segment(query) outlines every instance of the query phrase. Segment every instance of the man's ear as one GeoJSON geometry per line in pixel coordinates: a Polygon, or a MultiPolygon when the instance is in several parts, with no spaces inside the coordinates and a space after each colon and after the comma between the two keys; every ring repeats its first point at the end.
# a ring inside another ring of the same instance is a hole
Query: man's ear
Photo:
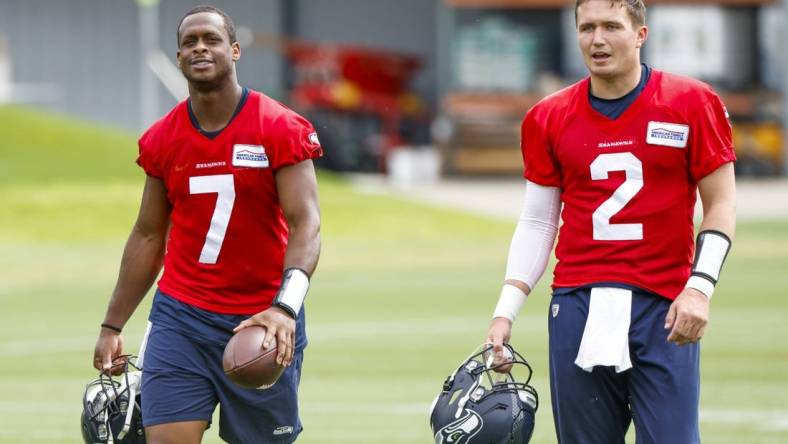
{"type": "Polygon", "coordinates": [[[235,42],[231,44],[232,56],[232,60],[237,62],[240,59],[241,55],[241,49],[240,44],[239,42],[235,42]]]}
{"type": "Polygon", "coordinates": [[[648,30],[647,26],[643,25],[638,29],[637,34],[637,41],[636,46],[637,48],[641,48],[646,41],[648,36],[648,30]]]}

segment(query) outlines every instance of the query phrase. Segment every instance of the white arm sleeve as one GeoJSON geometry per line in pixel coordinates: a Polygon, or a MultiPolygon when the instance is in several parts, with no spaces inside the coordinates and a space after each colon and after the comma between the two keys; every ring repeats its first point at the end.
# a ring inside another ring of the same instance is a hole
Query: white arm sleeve
{"type": "Polygon", "coordinates": [[[557,187],[550,187],[539,185],[527,180],[524,205],[511,242],[508,258],[505,279],[511,279],[521,281],[532,290],[545,271],[556,236],[561,206],[561,189],[557,187]]]}
{"type": "MultiPolygon", "coordinates": [[[[511,242],[505,279],[521,281],[533,289],[546,268],[556,235],[561,205],[560,196],[560,188],[542,186],[529,181],[526,183],[525,202],[511,242]]],[[[527,296],[519,287],[504,283],[493,317],[502,317],[514,322],[527,296]]]]}

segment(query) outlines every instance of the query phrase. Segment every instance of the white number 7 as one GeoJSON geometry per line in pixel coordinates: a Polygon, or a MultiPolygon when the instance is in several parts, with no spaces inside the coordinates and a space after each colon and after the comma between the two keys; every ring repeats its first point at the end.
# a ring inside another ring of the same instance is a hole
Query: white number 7
{"type": "Polygon", "coordinates": [[[608,180],[608,173],[612,171],[625,171],[625,180],[615,191],[612,196],[600,205],[594,212],[592,216],[593,224],[593,239],[598,240],[643,240],[642,223],[610,224],[610,218],[623,209],[626,204],[636,195],[643,186],[643,179],[642,162],[630,152],[610,153],[600,155],[590,164],[591,180],[608,180]]]}
{"type": "Polygon", "coordinates": [[[226,233],[235,199],[234,181],[232,173],[223,175],[217,175],[190,177],[189,182],[190,194],[218,193],[216,204],[211,220],[209,229],[198,262],[208,264],[215,264],[217,260],[226,233]]]}

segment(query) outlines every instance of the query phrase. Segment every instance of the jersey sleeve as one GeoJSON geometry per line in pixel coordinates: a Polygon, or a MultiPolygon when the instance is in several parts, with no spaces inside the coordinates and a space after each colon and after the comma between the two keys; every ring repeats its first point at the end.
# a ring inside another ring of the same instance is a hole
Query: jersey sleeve
{"type": "Polygon", "coordinates": [[[301,116],[295,113],[288,113],[278,121],[275,136],[273,150],[271,157],[271,167],[275,169],[295,164],[305,160],[317,158],[323,156],[323,150],[320,144],[316,131],[310,122],[301,116]]]}
{"type": "Polygon", "coordinates": [[[544,124],[537,119],[536,113],[533,108],[526,115],[521,127],[521,148],[524,164],[524,176],[527,180],[543,186],[551,186],[560,187],[562,183],[561,171],[553,154],[547,131],[544,124]]]}
{"type": "Polygon", "coordinates": [[[157,145],[153,139],[152,133],[150,130],[141,136],[138,142],[139,153],[136,162],[145,172],[148,176],[159,178],[163,178],[162,168],[160,162],[160,156],[158,152],[157,145]]]}
{"type": "Polygon", "coordinates": [[[726,110],[721,100],[716,94],[709,92],[708,96],[698,112],[693,114],[691,118],[690,150],[689,155],[690,173],[694,181],[698,181],[727,162],[735,161],[736,157],[733,144],[731,127],[726,110]]]}

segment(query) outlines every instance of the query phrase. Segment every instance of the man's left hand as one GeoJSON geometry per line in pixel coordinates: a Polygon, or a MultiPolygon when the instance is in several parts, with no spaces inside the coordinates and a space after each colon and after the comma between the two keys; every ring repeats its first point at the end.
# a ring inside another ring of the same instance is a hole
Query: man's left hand
{"type": "Polygon", "coordinates": [[[241,322],[234,330],[236,333],[242,329],[254,325],[258,325],[263,326],[266,330],[266,335],[263,342],[263,346],[267,349],[271,346],[272,341],[276,340],[277,348],[277,355],[276,360],[277,364],[287,367],[292,363],[295,345],[295,330],[296,322],[292,317],[279,307],[271,307],[241,322]]]}
{"type": "Polygon", "coordinates": [[[678,345],[685,345],[690,343],[699,341],[702,337],[708,321],[709,313],[709,298],[699,291],[693,288],[685,288],[672,303],[669,309],[665,322],[665,330],[671,330],[666,340],[674,342],[678,345]]]}

